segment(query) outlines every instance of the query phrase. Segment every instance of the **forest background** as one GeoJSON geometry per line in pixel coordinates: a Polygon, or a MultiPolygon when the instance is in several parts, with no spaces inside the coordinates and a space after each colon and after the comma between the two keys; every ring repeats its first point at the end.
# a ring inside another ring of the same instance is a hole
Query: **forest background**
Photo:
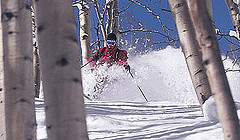
{"type": "MultiPolygon", "coordinates": [[[[119,43],[120,48],[128,49],[128,52],[130,55],[140,53],[138,54],[146,53],[152,50],[157,50],[165,48],[169,45],[177,47],[180,47],[180,44],[177,32],[172,14],[170,11],[171,10],[167,0],[146,0],[138,1],[142,4],[152,10],[153,14],[148,12],[145,8],[134,3],[129,0],[121,0],[119,2],[120,20],[119,24],[121,33],[119,43]],[[163,25],[171,30],[166,34],[165,34],[161,27],[161,25],[156,17],[159,16],[161,20],[163,25]],[[141,31],[130,32],[131,29],[146,29],[148,32],[139,32],[141,31]],[[168,41],[166,37],[162,35],[169,35],[169,36],[175,40],[168,41]],[[152,15],[155,14],[156,16],[152,15]]],[[[238,51],[231,54],[231,50],[239,49],[236,38],[229,36],[234,36],[235,33],[231,32],[235,30],[232,23],[227,7],[224,0],[217,1],[213,0],[212,3],[213,16],[215,27],[218,32],[218,41],[221,53],[235,59],[237,58],[236,54],[240,55],[238,51]]],[[[90,41],[94,51],[96,49],[96,31],[98,19],[93,4],[89,4],[90,34],[90,41]]],[[[74,12],[77,24],[79,28],[79,23],[78,8],[74,6],[74,12]]],[[[101,12],[102,14],[105,4],[105,0],[98,0],[101,12]]],[[[101,48],[103,45],[104,47],[100,29],[99,28],[100,33],[101,43],[101,48]]],[[[79,35],[79,29],[78,30],[78,37],[79,35]]],[[[79,42],[80,49],[81,47],[79,42]]]]}

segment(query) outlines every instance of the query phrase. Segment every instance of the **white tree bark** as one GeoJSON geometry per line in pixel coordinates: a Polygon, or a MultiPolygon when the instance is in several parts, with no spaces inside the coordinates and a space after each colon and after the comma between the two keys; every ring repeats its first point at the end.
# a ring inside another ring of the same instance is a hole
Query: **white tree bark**
{"type": "Polygon", "coordinates": [[[211,19],[213,23],[213,18],[212,5],[212,0],[205,0],[206,2],[207,9],[208,13],[211,18],[211,19]]]}
{"type": "Polygon", "coordinates": [[[113,17],[113,7],[114,1],[112,0],[106,0],[106,8],[107,14],[106,29],[106,34],[108,34],[112,32],[112,27],[113,23],[112,25],[113,19],[112,21],[113,17]]]}
{"type": "MultiPolygon", "coordinates": [[[[6,140],[6,134],[5,117],[5,107],[4,90],[4,70],[3,53],[3,44],[2,39],[3,41],[2,32],[2,20],[0,17],[0,139],[2,140],[6,140]]],[[[0,12],[1,10],[1,3],[0,5],[0,12]]]]}
{"type": "Polygon", "coordinates": [[[118,0],[106,0],[106,3],[105,8],[103,14],[100,13],[99,7],[97,1],[98,0],[93,0],[91,1],[95,4],[94,5],[97,15],[101,29],[104,41],[106,41],[106,35],[112,32],[116,34],[118,38],[119,28],[119,7],[118,0]],[[104,24],[104,16],[106,12],[107,10],[107,16],[106,27],[104,24]]]}
{"type": "Polygon", "coordinates": [[[214,97],[217,108],[219,119],[221,123],[223,130],[225,140],[236,140],[240,138],[240,133],[239,122],[237,114],[235,105],[233,100],[228,82],[222,62],[220,52],[215,33],[214,29],[209,16],[207,13],[207,10],[205,2],[200,0],[189,0],[189,6],[191,18],[196,32],[195,31],[202,53],[202,57],[203,63],[207,73],[212,93],[214,97]]]}
{"type": "Polygon", "coordinates": [[[74,3],[73,6],[77,6],[79,10],[80,27],[80,40],[82,51],[82,57],[83,65],[88,62],[88,58],[91,57],[92,52],[90,46],[89,29],[89,7],[87,3],[87,0],[81,0],[77,2],[74,3]]]}
{"type": "Polygon", "coordinates": [[[99,4],[98,6],[97,0],[92,0],[92,1],[94,4],[95,10],[97,14],[98,19],[101,29],[104,41],[105,39],[106,41],[106,35],[107,37],[106,30],[104,23],[104,19],[101,14],[99,8],[99,4]]]}
{"type": "Polygon", "coordinates": [[[119,4],[118,0],[106,0],[107,16],[106,28],[106,32],[107,34],[112,33],[116,34],[116,35],[118,39],[116,40],[119,40],[118,36],[119,37],[118,33],[119,35],[119,4]]]}
{"type": "Polygon", "coordinates": [[[234,27],[237,33],[237,37],[239,38],[240,37],[239,32],[240,34],[240,20],[239,9],[238,5],[233,2],[233,0],[225,0],[226,5],[227,5],[230,16],[234,27]]]}
{"type": "Polygon", "coordinates": [[[29,139],[33,140],[36,139],[36,131],[35,108],[34,100],[35,94],[34,90],[33,73],[33,58],[31,22],[31,14],[30,3],[25,0],[9,0],[5,1],[1,1],[1,5],[3,33],[3,44],[0,49],[3,50],[4,64],[3,72],[4,74],[4,85],[3,90],[5,98],[4,104],[5,102],[6,134],[6,139],[11,140],[25,140],[29,139]]]}
{"type": "Polygon", "coordinates": [[[40,55],[40,61],[42,72],[43,89],[44,93],[46,116],[47,131],[48,139],[53,140],[75,140],[79,139],[84,140],[88,139],[86,123],[82,83],[79,53],[76,24],[74,19],[72,5],[72,1],[68,0],[68,1],[51,0],[51,1],[38,0],[34,3],[36,10],[36,18],[38,29],[38,39],[40,55]]]}
{"type": "Polygon", "coordinates": [[[37,38],[37,30],[35,16],[35,12],[33,6],[31,6],[31,10],[32,22],[32,29],[33,41],[33,45],[34,49],[33,52],[33,56],[34,72],[34,81],[35,93],[35,97],[39,97],[38,98],[41,96],[40,89],[40,82],[41,78],[40,74],[39,55],[38,47],[37,38]]]}
{"type": "Polygon", "coordinates": [[[118,37],[119,31],[119,1],[117,0],[112,1],[114,2],[113,5],[113,13],[112,11],[113,15],[112,21],[113,19],[112,26],[112,32],[116,34],[118,37]]]}
{"type": "Polygon", "coordinates": [[[183,51],[188,68],[193,84],[196,93],[200,104],[201,105],[211,96],[211,92],[210,87],[205,70],[204,69],[201,58],[201,55],[199,51],[199,45],[196,39],[194,30],[190,17],[186,0],[168,0],[176,25],[178,33],[183,51]]]}
{"type": "MultiPolygon", "coordinates": [[[[211,20],[212,24],[214,25],[213,15],[212,6],[212,0],[204,0],[206,4],[207,10],[211,20]]],[[[187,2],[188,4],[190,0],[187,0],[187,2]]]]}

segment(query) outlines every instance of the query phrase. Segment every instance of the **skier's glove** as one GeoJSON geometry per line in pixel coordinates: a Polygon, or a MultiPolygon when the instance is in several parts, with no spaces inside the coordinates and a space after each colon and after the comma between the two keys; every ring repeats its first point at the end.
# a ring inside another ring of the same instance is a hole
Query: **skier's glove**
{"type": "Polygon", "coordinates": [[[124,65],[124,67],[126,71],[130,71],[130,66],[128,65],[124,65]]]}
{"type": "Polygon", "coordinates": [[[95,54],[97,55],[93,55],[92,58],[93,61],[98,61],[100,58],[100,54],[95,54]]]}

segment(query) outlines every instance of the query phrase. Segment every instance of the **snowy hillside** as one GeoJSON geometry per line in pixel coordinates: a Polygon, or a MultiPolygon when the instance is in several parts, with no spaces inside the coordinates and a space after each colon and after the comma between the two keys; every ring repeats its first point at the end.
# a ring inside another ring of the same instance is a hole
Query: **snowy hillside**
{"type": "MultiPolygon", "coordinates": [[[[220,123],[217,120],[217,115],[214,107],[213,98],[207,101],[203,108],[206,115],[203,117],[202,112],[199,105],[188,73],[183,54],[180,49],[175,49],[168,47],[166,49],[133,58],[129,57],[129,63],[131,67],[134,79],[130,75],[125,73],[121,68],[112,66],[111,68],[102,67],[97,71],[89,71],[89,67],[85,67],[82,71],[84,88],[84,94],[92,98],[92,102],[86,99],[86,105],[87,121],[89,136],[90,140],[109,140],[116,139],[123,140],[160,139],[209,140],[223,140],[223,136],[220,123]],[[139,85],[150,102],[146,102],[136,85],[139,85]]],[[[36,99],[36,109],[38,125],[38,139],[46,139],[46,133],[44,123],[45,120],[43,100],[36,99]]],[[[228,72],[227,74],[234,99],[238,105],[240,98],[238,94],[240,90],[240,85],[239,81],[240,77],[239,73],[228,72]]],[[[231,67],[231,60],[224,61],[226,67],[231,67]]],[[[234,67],[239,69],[239,66],[234,67]]]]}

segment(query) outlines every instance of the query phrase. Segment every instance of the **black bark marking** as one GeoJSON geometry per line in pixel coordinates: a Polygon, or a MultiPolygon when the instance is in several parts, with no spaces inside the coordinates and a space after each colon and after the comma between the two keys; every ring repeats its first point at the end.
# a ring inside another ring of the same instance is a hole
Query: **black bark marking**
{"type": "Polygon", "coordinates": [[[67,36],[64,36],[64,40],[65,39],[72,41],[76,43],[78,43],[78,39],[75,37],[77,36],[71,35],[67,36]]]}
{"type": "Polygon", "coordinates": [[[191,54],[190,55],[185,58],[188,59],[194,56],[195,55],[191,54]]]}
{"type": "Polygon", "coordinates": [[[18,101],[22,103],[26,102],[26,99],[22,98],[18,101]]]}
{"type": "Polygon", "coordinates": [[[207,39],[208,40],[212,40],[212,36],[211,35],[207,36],[206,40],[207,39]]]}
{"type": "Polygon", "coordinates": [[[19,32],[15,31],[9,31],[8,34],[10,35],[14,33],[17,34],[19,34],[19,32]]]}
{"type": "Polygon", "coordinates": [[[196,89],[202,86],[202,84],[197,84],[199,85],[196,85],[195,89],[196,89]]]}
{"type": "Polygon", "coordinates": [[[65,57],[64,57],[60,58],[60,59],[56,61],[56,65],[63,67],[68,65],[69,62],[68,61],[65,57]]]}
{"type": "Polygon", "coordinates": [[[27,56],[24,56],[23,59],[25,61],[29,60],[32,61],[31,57],[27,56]]]}
{"type": "Polygon", "coordinates": [[[203,103],[201,104],[204,104],[207,99],[204,95],[205,94],[200,93],[203,103]]]}
{"type": "Polygon", "coordinates": [[[209,64],[209,60],[208,59],[203,61],[203,65],[205,66],[209,64]]]}
{"type": "Polygon", "coordinates": [[[38,2],[40,0],[35,0],[35,2],[38,2]]]}
{"type": "Polygon", "coordinates": [[[26,4],[25,7],[27,10],[31,10],[31,9],[30,5],[26,4]]]}
{"type": "Polygon", "coordinates": [[[78,117],[76,118],[75,119],[76,122],[80,122],[82,120],[78,117]]]}
{"type": "Polygon", "coordinates": [[[17,90],[17,87],[12,87],[13,90],[17,90]]]}
{"type": "Polygon", "coordinates": [[[44,25],[39,25],[37,29],[37,30],[39,33],[43,31],[45,29],[44,25]]]}
{"type": "Polygon", "coordinates": [[[2,88],[0,88],[0,91],[2,91],[2,88]]]}
{"type": "Polygon", "coordinates": [[[47,128],[48,130],[52,129],[53,126],[52,125],[48,125],[47,128]]]}
{"type": "Polygon", "coordinates": [[[3,103],[3,101],[0,101],[0,103],[3,103]]]}
{"type": "Polygon", "coordinates": [[[87,40],[88,39],[88,35],[83,35],[82,38],[83,40],[87,40]]]}
{"type": "Polygon", "coordinates": [[[194,73],[196,74],[194,75],[197,75],[199,73],[204,72],[202,71],[204,70],[200,69],[194,73]]]}
{"type": "Polygon", "coordinates": [[[185,29],[184,28],[183,32],[187,32],[189,30],[185,29]]]}
{"type": "Polygon", "coordinates": [[[212,48],[213,46],[213,45],[212,41],[214,37],[210,35],[206,37],[206,42],[204,42],[204,46],[208,48],[212,48]]]}
{"type": "Polygon", "coordinates": [[[73,80],[75,83],[79,83],[80,81],[80,79],[78,78],[73,78],[73,80]]]}
{"type": "Polygon", "coordinates": [[[3,12],[2,15],[2,20],[4,21],[8,21],[6,22],[10,21],[13,17],[17,17],[15,16],[14,15],[12,12],[3,12]]]}
{"type": "Polygon", "coordinates": [[[48,106],[45,106],[45,110],[48,110],[49,109],[48,106]]]}
{"type": "Polygon", "coordinates": [[[174,8],[179,8],[185,5],[183,4],[185,3],[181,3],[177,4],[174,8]]]}
{"type": "Polygon", "coordinates": [[[32,126],[33,127],[37,127],[38,126],[37,123],[33,123],[32,126]]]}

